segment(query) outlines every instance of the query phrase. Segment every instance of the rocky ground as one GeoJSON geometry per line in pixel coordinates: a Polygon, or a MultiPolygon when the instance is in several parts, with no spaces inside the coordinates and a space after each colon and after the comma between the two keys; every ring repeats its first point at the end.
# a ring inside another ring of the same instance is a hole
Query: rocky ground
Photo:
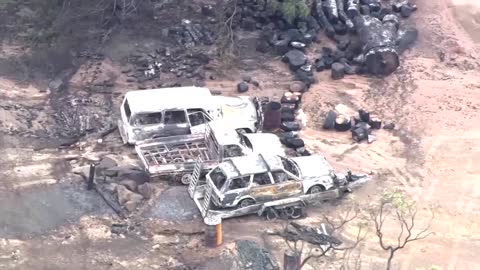
{"type": "MultiPolygon", "coordinates": [[[[69,56],[69,61],[79,65],[79,69],[67,69],[50,80],[33,76],[25,79],[17,69],[12,74],[13,60],[28,54],[30,50],[15,42],[5,40],[0,49],[0,131],[0,180],[0,267],[6,269],[231,269],[243,256],[233,256],[247,247],[247,253],[263,254],[253,243],[237,241],[252,240],[266,247],[280,263],[286,246],[279,238],[263,235],[265,229],[281,228],[282,222],[267,222],[255,216],[224,221],[225,244],[217,250],[204,249],[202,223],[182,186],[172,186],[167,182],[155,184],[154,199],[141,207],[139,214],[123,221],[94,191],[87,191],[82,177],[72,171],[110,154],[123,165],[138,165],[133,149],[122,146],[117,131],[102,137],[113,125],[123,93],[129,89],[182,85],[204,85],[228,95],[236,95],[236,84],[247,74],[260,84],[251,86],[247,94],[280,98],[294,78],[288,67],[277,58],[256,51],[258,33],[246,32],[240,43],[241,57],[238,62],[226,63],[210,52],[208,36],[198,40],[179,40],[191,50],[180,51],[173,41],[185,28],[199,23],[208,30],[210,23],[200,11],[185,9],[185,14],[178,14],[171,37],[165,30],[141,35],[133,29],[110,36],[100,50],[82,50],[69,56]],[[188,16],[190,22],[181,21],[188,16]]],[[[480,86],[478,61],[480,6],[460,0],[417,2],[419,11],[410,19],[419,29],[420,37],[414,48],[403,54],[400,70],[383,79],[357,75],[348,76],[341,80],[331,80],[329,72],[314,73],[317,81],[303,97],[301,107],[306,116],[306,127],[300,132],[310,152],[324,154],[337,170],[353,169],[374,173],[374,180],[345,200],[309,209],[309,216],[301,222],[318,226],[323,214],[335,216],[355,203],[366,212],[385,190],[401,189],[416,200],[420,210],[417,223],[424,226],[430,219],[429,209],[434,208],[435,216],[431,229],[435,234],[406,248],[398,256],[394,265],[396,269],[413,269],[437,265],[445,269],[476,269],[480,263],[474,255],[479,235],[478,193],[474,182],[479,176],[479,117],[480,99],[476,91],[480,86]],[[349,134],[322,130],[321,126],[326,112],[341,102],[354,110],[363,108],[397,124],[394,130],[375,131],[378,140],[371,144],[353,142],[349,134]]],[[[381,269],[387,254],[380,249],[372,231],[360,248],[365,269],[381,269]]],[[[157,24],[167,24],[168,6],[159,9],[157,24]]],[[[323,36],[321,45],[314,45],[306,51],[310,56],[328,41],[323,36]]],[[[344,234],[347,239],[354,238],[353,225],[344,234]]],[[[311,261],[308,267],[315,268],[325,261],[311,261]]],[[[394,232],[397,226],[390,224],[387,231],[394,232]]]]}

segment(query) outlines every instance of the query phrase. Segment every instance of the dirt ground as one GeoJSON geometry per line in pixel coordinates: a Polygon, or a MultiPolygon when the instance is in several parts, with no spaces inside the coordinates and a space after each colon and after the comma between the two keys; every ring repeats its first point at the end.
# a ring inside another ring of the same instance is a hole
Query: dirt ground
{"type": "MultiPolygon", "coordinates": [[[[307,114],[307,125],[301,134],[312,152],[324,154],[336,169],[373,172],[373,181],[355,192],[349,199],[309,210],[309,215],[303,222],[317,225],[323,213],[331,214],[355,204],[367,210],[384,192],[399,189],[404,191],[416,201],[419,209],[417,224],[422,227],[430,221],[430,208],[436,213],[430,230],[435,233],[424,240],[412,243],[399,253],[394,262],[395,269],[409,270],[437,265],[446,270],[480,268],[480,260],[474,254],[480,246],[480,189],[475,185],[480,176],[480,95],[479,60],[480,37],[480,3],[464,0],[439,0],[435,1],[417,1],[419,11],[414,14],[411,21],[420,31],[419,41],[402,58],[401,69],[384,79],[349,76],[340,81],[331,81],[328,72],[316,74],[318,81],[303,98],[302,110],[307,114]],[[371,144],[355,144],[347,134],[322,131],[320,127],[325,111],[342,102],[354,109],[364,108],[396,123],[395,131],[378,130],[378,140],[371,144]]],[[[0,80],[0,150],[0,269],[171,269],[183,265],[205,269],[223,268],[205,264],[205,257],[214,258],[231,248],[234,240],[243,239],[255,240],[265,244],[281,263],[284,246],[278,239],[267,239],[261,235],[265,229],[279,228],[283,222],[267,222],[253,216],[224,221],[224,250],[204,250],[202,242],[202,226],[194,210],[181,210],[181,220],[175,220],[175,214],[161,208],[193,207],[174,194],[179,187],[168,189],[163,198],[173,198],[166,205],[159,200],[142,218],[129,220],[130,232],[124,235],[111,234],[110,230],[112,223],[122,223],[94,192],[86,191],[81,178],[71,173],[72,168],[113,152],[122,154],[123,162],[132,164],[137,161],[132,150],[122,147],[117,133],[111,134],[98,144],[95,137],[73,149],[56,150],[61,141],[53,140],[48,130],[54,121],[51,115],[59,112],[45,83],[26,83],[3,76],[0,80]]],[[[122,93],[135,86],[127,82],[121,60],[130,49],[138,47],[139,40],[130,45],[125,37],[112,37],[113,42],[106,47],[107,55],[104,59],[87,61],[72,78],[68,102],[83,102],[80,97],[100,108],[109,106],[111,113],[99,114],[100,119],[116,116],[122,93]],[[96,80],[112,80],[114,84],[112,94],[86,94],[82,87],[96,73],[96,80]],[[98,75],[95,70],[105,71],[98,75]]],[[[260,83],[260,87],[251,89],[248,94],[279,97],[286,89],[291,79],[290,71],[277,59],[266,59],[261,66],[254,64],[260,56],[250,53],[243,56],[242,69],[232,70],[227,77],[209,70],[218,78],[205,80],[207,87],[234,95],[236,84],[243,74],[251,75],[260,83]]],[[[364,269],[381,269],[388,255],[379,248],[375,235],[371,231],[361,249],[364,269]]],[[[4,58],[26,52],[20,45],[5,43],[0,48],[0,55],[4,58]]],[[[245,41],[245,51],[252,51],[249,42],[245,41]]],[[[387,230],[394,232],[396,227],[392,226],[387,230]]]]}

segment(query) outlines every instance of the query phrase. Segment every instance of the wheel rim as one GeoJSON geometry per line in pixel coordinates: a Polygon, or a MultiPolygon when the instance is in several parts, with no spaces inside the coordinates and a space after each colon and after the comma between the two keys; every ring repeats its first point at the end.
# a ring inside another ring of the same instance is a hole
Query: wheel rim
{"type": "Polygon", "coordinates": [[[284,210],[287,217],[290,218],[294,215],[295,208],[293,207],[286,207],[288,208],[284,208],[286,209],[284,210]]]}
{"type": "Polygon", "coordinates": [[[291,216],[292,219],[297,219],[301,217],[302,215],[302,208],[295,208],[294,207],[293,212],[291,216]]]}
{"type": "Polygon", "coordinates": [[[266,213],[266,219],[269,220],[273,220],[277,219],[277,215],[274,210],[270,209],[268,209],[266,213]]]}
{"type": "Polygon", "coordinates": [[[182,184],[187,185],[190,183],[191,179],[191,175],[190,174],[186,174],[182,176],[181,181],[182,184]]]}
{"type": "Polygon", "coordinates": [[[254,204],[254,201],[250,199],[246,199],[244,200],[240,203],[240,207],[242,208],[250,206],[254,204]]]}
{"type": "Polygon", "coordinates": [[[311,188],[311,192],[312,194],[315,193],[319,193],[323,191],[323,189],[319,186],[314,186],[311,188]]]}

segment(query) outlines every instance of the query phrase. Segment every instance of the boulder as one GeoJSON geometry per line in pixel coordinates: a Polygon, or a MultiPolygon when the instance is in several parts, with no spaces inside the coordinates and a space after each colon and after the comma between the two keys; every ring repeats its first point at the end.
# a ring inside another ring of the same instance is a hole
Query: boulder
{"type": "Polygon", "coordinates": [[[201,10],[202,15],[206,16],[211,17],[215,16],[215,12],[213,6],[211,5],[202,5],[201,10]]]}
{"type": "Polygon", "coordinates": [[[133,192],[135,192],[137,191],[137,187],[138,185],[136,181],[131,179],[123,179],[118,183],[124,186],[128,189],[133,192]]]}
{"type": "Polygon", "coordinates": [[[324,60],[322,58],[320,59],[316,59],[314,63],[315,68],[317,72],[320,72],[328,68],[327,67],[327,66],[324,60]]]}
{"type": "Polygon", "coordinates": [[[118,166],[118,162],[113,159],[109,157],[104,157],[99,163],[96,167],[96,169],[103,172],[104,171],[111,168],[116,167],[118,166]]]}
{"type": "Polygon", "coordinates": [[[248,83],[252,82],[252,77],[248,75],[243,75],[242,78],[243,81],[248,83]]]}
{"type": "MultiPolygon", "coordinates": [[[[282,55],[286,54],[289,50],[289,40],[285,39],[281,39],[283,40],[277,40],[272,42],[273,49],[275,54],[282,55]]],[[[260,49],[259,51],[261,51],[260,49]]]]}
{"type": "Polygon", "coordinates": [[[414,11],[416,11],[417,8],[416,5],[413,5],[409,3],[402,5],[400,12],[400,13],[403,18],[407,18],[411,16],[414,11]]]}
{"type": "Polygon", "coordinates": [[[361,5],[360,9],[360,13],[363,15],[367,15],[366,16],[370,15],[371,11],[370,12],[370,7],[367,5],[361,5]]]}
{"type": "Polygon", "coordinates": [[[72,170],[73,173],[81,176],[85,179],[88,179],[90,170],[90,166],[88,165],[85,166],[77,167],[72,170]]]}
{"type": "Polygon", "coordinates": [[[291,69],[295,71],[299,69],[299,68],[307,63],[307,58],[305,54],[301,51],[297,49],[292,49],[285,54],[282,59],[284,62],[288,63],[291,69]]]}
{"type": "Polygon", "coordinates": [[[338,80],[344,78],[345,72],[345,66],[342,64],[337,62],[333,64],[332,63],[331,72],[331,78],[334,80],[338,80]]]}
{"type": "Polygon", "coordinates": [[[350,44],[350,39],[342,38],[342,40],[341,38],[337,44],[337,49],[342,51],[346,51],[350,44]]]}
{"type": "Polygon", "coordinates": [[[237,84],[237,91],[240,93],[244,93],[248,91],[249,89],[248,83],[244,81],[243,81],[237,84]]]}
{"type": "Polygon", "coordinates": [[[152,198],[155,193],[155,189],[153,185],[149,183],[145,183],[143,184],[138,186],[138,193],[140,193],[144,198],[148,199],[152,198]]]}
{"type": "Polygon", "coordinates": [[[392,122],[387,122],[383,125],[383,129],[388,130],[393,130],[395,128],[395,124],[392,122]]]}
{"type": "Polygon", "coordinates": [[[143,200],[143,196],[139,194],[133,192],[129,190],[124,186],[119,184],[116,188],[117,199],[120,205],[124,206],[127,210],[131,212],[137,208],[143,200]]]}
{"type": "Polygon", "coordinates": [[[315,80],[313,72],[312,65],[307,64],[302,66],[295,72],[295,79],[303,82],[308,86],[315,83],[315,80]]]}
{"type": "Polygon", "coordinates": [[[244,29],[248,31],[252,31],[256,30],[256,22],[254,18],[250,17],[247,17],[243,19],[242,18],[241,27],[244,29]]]}
{"type": "Polygon", "coordinates": [[[306,44],[301,42],[296,41],[292,41],[291,43],[290,41],[290,47],[294,48],[295,49],[302,50],[302,51],[306,48],[306,44]]]}
{"type": "Polygon", "coordinates": [[[57,78],[53,80],[48,85],[51,92],[56,92],[63,91],[66,87],[65,82],[63,78],[57,78]]]}

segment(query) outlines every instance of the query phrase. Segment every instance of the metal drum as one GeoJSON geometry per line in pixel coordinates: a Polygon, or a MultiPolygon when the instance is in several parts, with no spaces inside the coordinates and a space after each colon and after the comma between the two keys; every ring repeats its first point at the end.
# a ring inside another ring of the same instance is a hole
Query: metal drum
{"type": "Polygon", "coordinates": [[[270,102],[266,105],[266,109],[264,113],[264,129],[267,130],[274,130],[280,128],[281,122],[281,110],[282,106],[280,102],[270,102]]]}
{"type": "Polygon", "coordinates": [[[205,234],[205,245],[210,248],[215,248],[219,246],[223,243],[223,232],[222,227],[221,218],[216,216],[207,216],[204,220],[205,225],[206,223],[205,234]]]}

